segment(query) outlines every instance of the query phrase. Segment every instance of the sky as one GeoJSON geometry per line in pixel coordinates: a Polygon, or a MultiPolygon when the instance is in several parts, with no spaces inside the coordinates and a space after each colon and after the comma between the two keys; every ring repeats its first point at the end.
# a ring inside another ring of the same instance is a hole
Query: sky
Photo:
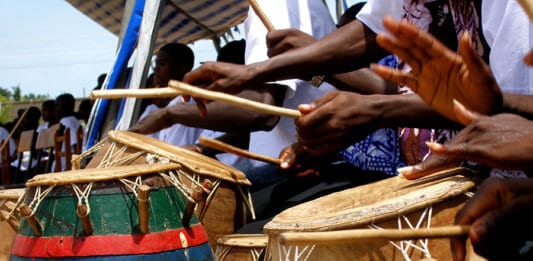
{"type": "MultiPolygon", "coordinates": [[[[78,98],[88,97],[92,88],[96,86],[98,76],[109,71],[114,61],[118,41],[118,37],[109,32],[104,28],[84,15],[64,0],[27,0],[23,1],[13,0],[0,0],[0,87],[10,90],[16,86],[20,86],[22,94],[48,95],[52,98],[67,92],[78,98]]],[[[195,67],[202,61],[215,60],[217,55],[210,40],[202,40],[191,45],[197,59],[195,67]]],[[[328,5],[334,9],[334,0],[327,0],[328,5]]],[[[243,38],[237,34],[236,39],[243,38]]]]}

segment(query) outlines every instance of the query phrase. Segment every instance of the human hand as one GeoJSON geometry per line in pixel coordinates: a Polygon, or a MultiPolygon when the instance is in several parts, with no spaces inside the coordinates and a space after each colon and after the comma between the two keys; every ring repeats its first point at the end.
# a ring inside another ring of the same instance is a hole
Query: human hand
{"type": "MultiPolygon", "coordinates": [[[[183,81],[186,83],[207,89],[207,90],[223,92],[231,94],[235,94],[254,84],[254,71],[251,66],[220,62],[207,62],[198,68],[186,74],[183,81]]],[[[195,99],[196,103],[201,115],[205,115],[206,111],[205,106],[208,101],[201,99],[195,99]]],[[[190,97],[184,94],[184,100],[188,101],[190,97]]]]}
{"type": "MultiPolygon", "coordinates": [[[[517,260],[518,251],[524,244],[526,240],[531,240],[533,233],[531,222],[533,215],[533,179],[502,179],[490,178],[483,182],[483,183],[475,194],[456,215],[455,222],[458,225],[471,225],[469,236],[475,251],[479,254],[489,259],[500,260],[517,260]]],[[[464,260],[465,256],[465,242],[466,238],[456,238],[451,240],[452,252],[455,260],[464,260]]]]}
{"type": "Polygon", "coordinates": [[[379,65],[371,65],[377,74],[390,81],[408,86],[415,92],[420,95],[425,102],[448,119],[457,121],[452,104],[452,100],[456,99],[471,110],[488,115],[493,114],[501,110],[503,100],[501,92],[489,67],[473,49],[469,35],[464,33],[459,42],[460,55],[450,50],[432,36],[406,21],[397,22],[392,17],[385,17],[383,24],[396,40],[384,34],[379,34],[376,39],[379,45],[385,49],[395,54],[413,69],[409,72],[404,72],[379,65]]]}
{"type": "Polygon", "coordinates": [[[533,162],[533,122],[514,114],[499,114],[492,116],[482,116],[468,110],[458,102],[454,102],[454,108],[459,122],[467,126],[446,144],[428,143],[428,146],[432,154],[428,159],[418,165],[406,167],[398,169],[399,173],[408,179],[415,179],[437,171],[443,169],[456,165],[463,161],[474,161],[492,167],[507,169],[521,169],[525,170],[532,169],[531,162],[533,162]]]}
{"type": "Polygon", "coordinates": [[[361,95],[353,92],[331,91],[314,102],[309,104],[303,104],[298,107],[303,116],[295,120],[298,140],[308,152],[314,155],[327,155],[341,150],[351,145],[367,136],[373,131],[379,128],[378,121],[381,114],[379,105],[375,100],[379,96],[371,95],[361,95]]]}
{"type": "Polygon", "coordinates": [[[277,30],[271,31],[267,34],[267,38],[268,56],[272,57],[290,50],[298,48],[312,44],[317,40],[311,36],[301,31],[296,29],[285,29],[281,30],[277,30]]]}
{"type": "Polygon", "coordinates": [[[304,177],[310,175],[320,176],[319,168],[323,165],[323,161],[315,159],[305,151],[302,145],[298,141],[288,146],[281,151],[279,157],[281,161],[280,167],[283,171],[283,173],[291,173],[291,175],[298,177],[304,177]]]}

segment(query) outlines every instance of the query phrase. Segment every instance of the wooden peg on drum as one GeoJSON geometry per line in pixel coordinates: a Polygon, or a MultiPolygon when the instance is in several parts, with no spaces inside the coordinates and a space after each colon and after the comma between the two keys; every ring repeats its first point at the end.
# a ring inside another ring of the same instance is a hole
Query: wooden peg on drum
{"type": "Polygon", "coordinates": [[[87,206],[82,204],[78,204],[76,212],[77,215],[80,219],[82,226],[85,235],[92,235],[94,231],[92,223],[89,216],[89,210],[87,206]]]}
{"type": "Polygon", "coordinates": [[[190,219],[193,215],[196,207],[198,203],[203,201],[206,197],[207,193],[205,189],[206,188],[211,186],[207,183],[211,181],[205,180],[204,179],[204,183],[200,186],[194,186],[192,189],[191,199],[194,201],[188,201],[186,208],[186,210],[182,219],[182,222],[184,226],[188,226],[190,219]]]}
{"type": "Polygon", "coordinates": [[[138,201],[138,209],[139,223],[140,231],[144,234],[150,233],[149,232],[149,209],[148,205],[150,193],[150,186],[146,185],[142,185],[139,187],[137,199],[138,201]]]}
{"type": "Polygon", "coordinates": [[[32,211],[30,207],[23,203],[20,207],[20,212],[21,214],[26,220],[31,227],[34,232],[35,236],[41,236],[42,232],[42,228],[40,223],[37,218],[34,214],[32,216],[32,211]]]}

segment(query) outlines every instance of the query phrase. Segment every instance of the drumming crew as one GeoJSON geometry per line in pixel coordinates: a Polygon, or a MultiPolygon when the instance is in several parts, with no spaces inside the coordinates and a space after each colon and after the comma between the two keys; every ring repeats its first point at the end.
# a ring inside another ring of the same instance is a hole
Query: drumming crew
{"type": "MultiPolygon", "coordinates": [[[[349,70],[366,65],[385,53],[375,44],[375,33],[384,31],[382,23],[384,16],[391,15],[398,19],[403,17],[436,35],[441,40],[445,40],[450,49],[457,50],[458,37],[464,31],[469,31],[477,53],[485,58],[495,62],[490,65],[503,92],[525,93],[529,92],[529,78],[524,76],[530,72],[519,61],[516,55],[529,49],[529,40],[522,37],[528,34],[529,27],[528,18],[514,1],[493,1],[471,2],[439,1],[435,2],[372,0],[367,3],[358,16],[358,20],[352,22],[313,44],[275,56],[268,60],[245,67],[228,69],[216,64],[205,64],[184,80],[193,81],[197,79],[214,81],[208,88],[232,93],[257,82],[294,77],[308,78],[312,75],[320,75],[349,70]],[[513,24],[513,30],[505,29],[509,24],[513,24]]],[[[300,111],[305,115],[296,120],[299,140],[309,152],[316,154],[325,154],[342,149],[366,136],[370,132],[381,127],[410,127],[443,129],[461,127],[445,119],[429,107],[415,94],[395,95],[361,95],[354,93],[333,92],[310,104],[300,105],[300,111]]],[[[438,141],[448,140],[449,132],[442,131],[431,136],[438,141]]],[[[411,140],[411,145],[402,147],[407,148],[424,145],[424,140],[411,140]]],[[[502,175],[496,169],[493,175],[502,175]]],[[[510,98],[508,94],[504,93],[504,99],[510,98]]],[[[407,68],[402,62],[399,67],[407,68]]],[[[504,107],[506,111],[513,109],[504,107]]]]}
{"type": "Polygon", "coordinates": [[[43,123],[38,126],[37,128],[37,132],[38,132],[43,129],[46,129],[55,124],[58,122],[56,117],[55,110],[55,101],[53,100],[47,100],[42,103],[41,108],[41,115],[43,123]]]}

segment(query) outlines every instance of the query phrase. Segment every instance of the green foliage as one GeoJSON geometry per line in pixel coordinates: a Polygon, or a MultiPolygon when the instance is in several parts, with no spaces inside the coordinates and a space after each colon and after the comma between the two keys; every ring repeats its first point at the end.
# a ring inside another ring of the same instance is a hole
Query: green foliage
{"type": "Polygon", "coordinates": [[[10,112],[12,108],[12,104],[8,98],[4,96],[0,96],[0,123],[4,124],[10,121],[10,112]]]}
{"type": "Polygon", "coordinates": [[[2,96],[8,99],[10,99],[12,95],[12,92],[9,90],[5,88],[1,87],[0,88],[0,96],[2,96]]]}

